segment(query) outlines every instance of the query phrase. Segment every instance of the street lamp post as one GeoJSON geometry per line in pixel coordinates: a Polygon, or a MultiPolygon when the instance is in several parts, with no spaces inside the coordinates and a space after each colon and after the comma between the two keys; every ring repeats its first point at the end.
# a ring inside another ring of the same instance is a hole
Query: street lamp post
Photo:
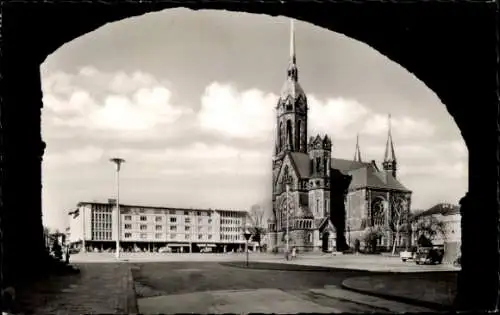
{"type": "Polygon", "coordinates": [[[247,269],[249,265],[249,258],[248,243],[250,238],[252,234],[248,229],[249,228],[246,228],[244,234],[244,236],[246,240],[246,265],[247,269]]]}
{"type": "Polygon", "coordinates": [[[114,163],[116,166],[116,187],[117,189],[116,196],[117,222],[117,227],[116,232],[117,230],[116,247],[116,258],[119,259],[120,257],[120,207],[119,202],[120,190],[119,175],[121,167],[121,164],[125,162],[125,160],[117,157],[118,158],[113,158],[109,160],[114,163]]]}
{"type": "Polygon", "coordinates": [[[289,184],[286,184],[286,258],[288,261],[289,249],[289,207],[289,184]]]}

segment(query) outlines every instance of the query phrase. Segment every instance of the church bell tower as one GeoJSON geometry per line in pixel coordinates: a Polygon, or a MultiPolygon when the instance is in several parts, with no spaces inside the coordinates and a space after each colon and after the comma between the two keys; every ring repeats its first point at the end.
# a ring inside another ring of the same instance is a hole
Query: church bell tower
{"type": "Polygon", "coordinates": [[[290,39],[290,59],[287,71],[287,78],[282,88],[276,108],[277,116],[276,145],[275,152],[276,158],[282,158],[286,152],[298,152],[307,153],[307,113],[308,109],[306,96],[298,81],[298,70],[296,61],[295,44],[295,32],[293,20],[291,20],[290,39]]]}

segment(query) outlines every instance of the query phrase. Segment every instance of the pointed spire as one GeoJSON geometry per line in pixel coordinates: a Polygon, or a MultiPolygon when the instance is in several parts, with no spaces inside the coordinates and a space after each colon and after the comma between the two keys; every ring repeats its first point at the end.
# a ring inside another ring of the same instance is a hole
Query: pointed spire
{"type": "Polygon", "coordinates": [[[288,68],[287,73],[288,78],[296,82],[298,81],[298,71],[296,63],[295,42],[295,32],[294,21],[292,18],[290,21],[290,59],[288,68]]]}
{"type": "Polygon", "coordinates": [[[359,132],[356,136],[356,145],[354,157],[354,161],[358,162],[362,162],[360,149],[359,142],[359,132]]]}
{"type": "Polygon", "coordinates": [[[292,19],[290,19],[290,61],[292,64],[296,64],[295,45],[295,35],[294,20],[292,19]]]}
{"type": "Polygon", "coordinates": [[[395,162],[396,160],[394,145],[392,137],[391,126],[391,114],[389,114],[388,117],[388,135],[385,152],[384,161],[385,162],[395,162]]]}

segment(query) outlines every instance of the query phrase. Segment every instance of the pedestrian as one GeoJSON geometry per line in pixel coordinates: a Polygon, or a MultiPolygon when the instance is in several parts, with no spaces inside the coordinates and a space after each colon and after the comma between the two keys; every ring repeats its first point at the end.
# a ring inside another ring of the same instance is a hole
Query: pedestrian
{"type": "Polygon", "coordinates": [[[294,246],[292,249],[292,260],[296,258],[296,249],[294,246]]]}

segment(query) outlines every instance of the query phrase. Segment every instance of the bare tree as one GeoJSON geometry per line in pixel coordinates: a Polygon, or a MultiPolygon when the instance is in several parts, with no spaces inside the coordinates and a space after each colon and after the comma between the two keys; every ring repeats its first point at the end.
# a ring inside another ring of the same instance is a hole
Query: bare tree
{"type": "Polygon", "coordinates": [[[259,205],[254,203],[251,207],[249,214],[251,230],[253,237],[252,236],[253,241],[257,242],[260,250],[261,246],[261,242],[267,231],[264,220],[264,216],[265,210],[259,205]]]}
{"type": "Polygon", "coordinates": [[[392,254],[393,255],[395,254],[396,246],[400,236],[401,232],[407,230],[409,227],[409,223],[407,219],[408,211],[408,204],[406,200],[401,198],[396,198],[392,200],[392,204],[391,219],[389,223],[389,227],[392,232],[393,243],[392,254]]]}

